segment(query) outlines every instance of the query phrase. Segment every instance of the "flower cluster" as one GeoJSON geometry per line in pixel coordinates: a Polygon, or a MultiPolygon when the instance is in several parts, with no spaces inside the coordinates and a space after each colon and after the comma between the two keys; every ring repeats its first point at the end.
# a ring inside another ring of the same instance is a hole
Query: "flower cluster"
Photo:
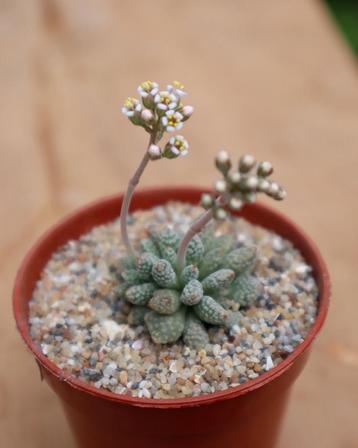
{"type": "Polygon", "coordinates": [[[222,150],[217,155],[215,161],[216,166],[223,176],[223,178],[218,180],[214,183],[214,192],[202,194],[201,205],[206,209],[213,209],[214,217],[218,219],[225,219],[227,216],[227,209],[235,212],[240,210],[246,203],[251,203],[255,202],[258,193],[264,193],[276,200],[283,200],[287,195],[285,189],[276,182],[267,179],[273,172],[273,167],[270,162],[266,161],[258,163],[253,156],[246,154],[240,158],[237,169],[232,169],[232,162],[229,155],[226,151],[222,150]]]}
{"type": "Polygon", "coordinates": [[[183,127],[183,123],[191,116],[194,110],[192,106],[187,105],[183,105],[182,100],[186,93],[182,84],[176,81],[168,85],[165,90],[160,90],[158,83],[151,81],[146,81],[141,83],[137,90],[140,96],[140,100],[130,96],[125,102],[122,108],[123,114],[128,117],[133,124],[141,126],[152,135],[152,142],[147,149],[150,159],[155,160],[162,158],[162,157],[171,159],[188,154],[189,143],[181,135],[177,135],[169,139],[169,140],[162,150],[158,144],[165,132],[174,132],[179,130],[183,127]]]}

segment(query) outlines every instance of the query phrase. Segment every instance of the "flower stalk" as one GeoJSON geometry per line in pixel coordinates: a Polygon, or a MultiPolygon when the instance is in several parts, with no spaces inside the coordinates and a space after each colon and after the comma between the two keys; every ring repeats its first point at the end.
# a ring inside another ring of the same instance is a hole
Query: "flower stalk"
{"type": "MultiPolygon", "coordinates": [[[[215,208],[212,207],[207,210],[194,221],[184,236],[180,243],[178,251],[177,260],[178,271],[181,272],[185,266],[185,262],[186,252],[189,244],[193,237],[202,231],[202,230],[214,217],[215,208]]],[[[226,205],[226,201],[223,196],[219,196],[216,200],[215,204],[217,207],[226,205]]]]}
{"type": "Polygon", "coordinates": [[[265,161],[258,164],[253,156],[246,154],[239,159],[237,170],[232,170],[233,165],[229,155],[226,151],[219,151],[215,160],[215,165],[222,175],[222,178],[214,182],[214,192],[202,194],[201,205],[207,210],[202,215],[198,217],[190,227],[180,243],[177,256],[177,264],[178,272],[182,271],[186,264],[186,252],[189,245],[194,236],[201,232],[206,225],[213,219],[224,220],[228,215],[228,211],[237,212],[241,210],[246,203],[251,203],[255,202],[258,193],[264,193],[276,200],[283,200],[286,196],[286,191],[277,183],[267,179],[273,173],[273,168],[270,162],[265,161]]]}
{"type": "Polygon", "coordinates": [[[133,175],[128,184],[126,192],[123,199],[120,216],[120,225],[122,241],[127,251],[128,255],[135,257],[135,252],[130,242],[129,235],[128,237],[127,221],[131,200],[136,187],[138,184],[142,175],[150,160],[149,149],[152,144],[154,144],[156,136],[156,132],[153,132],[150,136],[149,142],[145,153],[140,164],[133,175]]]}
{"type": "Polygon", "coordinates": [[[136,98],[132,97],[127,98],[122,108],[122,112],[134,125],[143,127],[150,135],[149,141],[144,155],[138,167],[129,182],[123,200],[120,216],[120,228],[122,241],[129,256],[135,257],[136,253],[130,241],[127,226],[128,215],[132,197],[136,187],[140,181],[142,175],[150,160],[157,160],[162,158],[173,159],[188,154],[189,143],[182,136],[178,135],[171,137],[162,150],[158,145],[165,132],[171,132],[183,128],[183,122],[187,120],[193,112],[193,106],[183,106],[181,99],[186,93],[182,84],[176,81],[167,86],[166,90],[160,91],[158,83],[151,81],[145,81],[139,86],[137,90],[140,96],[140,101],[136,98]]]}

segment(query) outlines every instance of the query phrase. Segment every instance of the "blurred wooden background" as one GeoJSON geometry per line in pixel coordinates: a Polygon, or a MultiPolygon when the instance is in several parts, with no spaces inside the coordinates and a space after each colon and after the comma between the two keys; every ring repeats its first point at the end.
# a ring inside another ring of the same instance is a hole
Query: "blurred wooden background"
{"type": "Polygon", "coordinates": [[[121,103],[143,79],[153,79],[163,83],[179,78],[186,86],[197,111],[184,130],[191,144],[191,157],[172,162],[153,163],[145,174],[143,185],[192,183],[206,186],[213,178],[212,157],[221,146],[237,153],[247,151],[274,162],[278,177],[289,191],[289,200],[276,205],[295,220],[316,240],[328,262],[332,275],[334,295],[327,325],[317,342],[310,362],[295,388],[282,435],[281,448],[352,448],[358,446],[358,385],[357,291],[358,99],[357,67],[322,5],[314,0],[204,0],[175,2],[170,0],[141,1],[97,0],[0,0],[0,205],[1,209],[0,234],[0,447],[60,448],[73,446],[69,432],[56,399],[47,386],[40,383],[38,370],[16,333],[11,313],[10,297],[15,272],[27,248],[47,227],[65,213],[88,201],[122,190],[142,154],[146,138],[143,132],[129,124],[120,113],[121,103]]]}

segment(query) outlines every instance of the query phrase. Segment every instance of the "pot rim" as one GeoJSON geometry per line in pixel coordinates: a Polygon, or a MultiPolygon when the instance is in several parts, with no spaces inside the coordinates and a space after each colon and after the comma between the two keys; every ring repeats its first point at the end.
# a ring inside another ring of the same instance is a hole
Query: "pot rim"
{"type": "MultiPolygon", "coordinates": [[[[277,378],[290,369],[295,361],[313,342],[320,330],[326,318],[331,291],[331,286],[327,267],[316,245],[290,218],[270,207],[261,203],[256,203],[245,207],[255,208],[262,214],[272,216],[286,227],[290,229],[290,233],[296,235],[310,253],[310,258],[307,262],[316,266],[314,273],[316,280],[320,285],[319,296],[319,309],[314,323],[302,343],[297,346],[291,354],[276,366],[254,379],[249,380],[243,384],[220,391],[195,397],[167,399],[141,398],[117,394],[102,389],[98,389],[86,382],[78,379],[72,375],[65,372],[43,354],[40,348],[32,339],[29,332],[28,317],[22,312],[21,304],[24,300],[22,297],[21,286],[25,279],[28,270],[41,248],[45,246],[54,233],[60,233],[62,229],[68,226],[80,216],[85,215],[116,202],[120,202],[123,196],[122,194],[116,194],[99,199],[77,209],[67,215],[49,228],[33,245],[27,253],[22,262],[16,276],[13,292],[13,311],[16,322],[17,328],[27,346],[35,357],[40,369],[44,368],[59,380],[67,383],[76,390],[107,400],[125,405],[152,408],[182,408],[203,405],[226,400],[243,395],[261,387],[277,378]]],[[[183,187],[167,186],[142,188],[135,192],[135,196],[151,197],[165,193],[166,198],[171,195],[173,200],[181,200],[175,197],[176,193],[200,195],[208,189],[188,186],[183,187]]],[[[264,224],[254,223],[265,228],[264,224]]]]}

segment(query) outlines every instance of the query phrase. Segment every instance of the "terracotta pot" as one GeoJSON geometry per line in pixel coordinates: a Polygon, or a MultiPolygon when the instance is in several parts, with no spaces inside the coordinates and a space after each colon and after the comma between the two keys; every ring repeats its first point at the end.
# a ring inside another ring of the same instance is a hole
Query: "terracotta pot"
{"type": "MultiPolygon", "coordinates": [[[[95,226],[115,219],[119,214],[122,197],[118,195],[98,201],[75,212],[50,229],[32,248],[25,258],[17,275],[13,297],[14,312],[18,329],[39,365],[42,376],[60,398],[79,448],[102,447],[140,448],[145,447],[168,448],[191,448],[201,446],[207,448],[230,447],[247,447],[268,448],[274,446],[291,386],[305,365],[313,342],[325,319],[328,307],[330,288],[327,268],[316,246],[294,223],[281,214],[266,206],[258,204],[245,206],[242,215],[251,222],[273,230],[293,243],[302,253],[309,264],[313,266],[320,293],[318,317],[306,338],[281,364],[257,378],[237,387],[196,398],[182,398],[170,400],[141,399],[118,395],[98,389],[67,374],[45,357],[30,337],[28,319],[28,301],[43,268],[53,252],[70,239],[75,239],[95,226]]],[[[203,190],[199,188],[187,188],[161,187],[139,191],[133,198],[132,209],[147,209],[174,199],[197,204],[203,190]]]]}

